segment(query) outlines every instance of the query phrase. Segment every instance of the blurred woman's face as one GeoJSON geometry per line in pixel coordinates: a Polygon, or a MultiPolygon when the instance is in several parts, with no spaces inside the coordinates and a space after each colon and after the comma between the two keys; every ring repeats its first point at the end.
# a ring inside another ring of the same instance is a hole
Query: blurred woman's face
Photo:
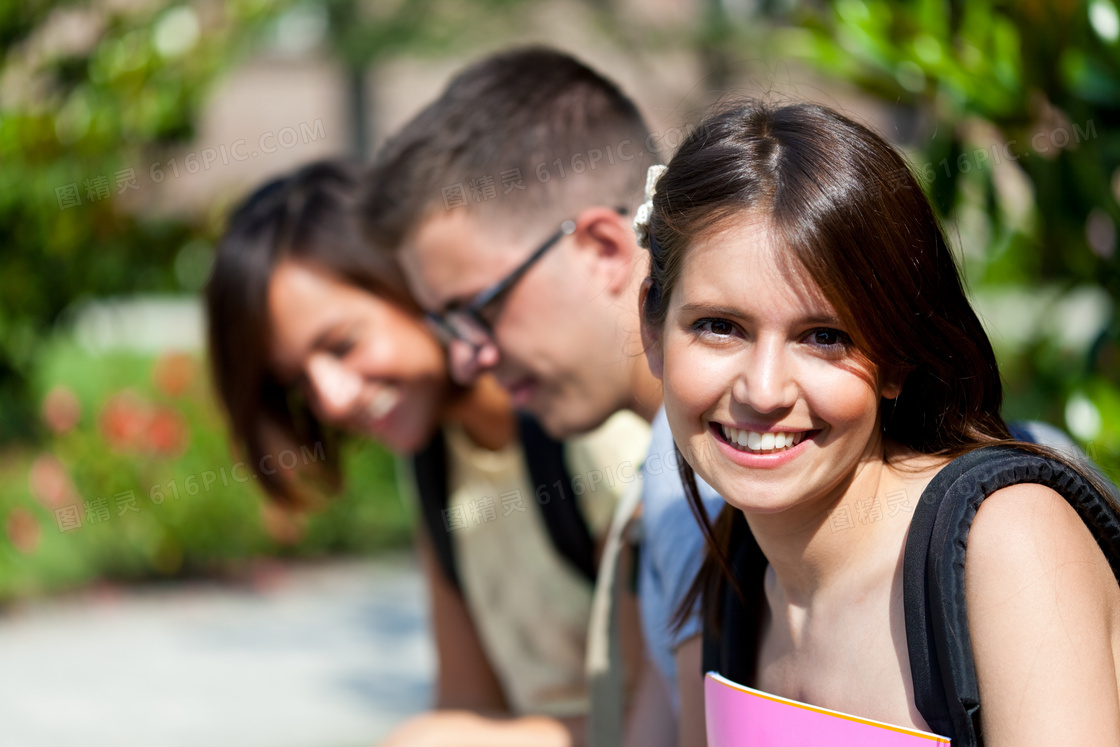
{"type": "Polygon", "coordinates": [[[393,303],[346,282],[313,264],[284,260],[274,270],[268,290],[271,365],[280,381],[302,388],[313,412],[325,423],[374,438],[393,451],[409,453],[421,449],[435,430],[450,384],[441,347],[419,318],[393,303]]]}

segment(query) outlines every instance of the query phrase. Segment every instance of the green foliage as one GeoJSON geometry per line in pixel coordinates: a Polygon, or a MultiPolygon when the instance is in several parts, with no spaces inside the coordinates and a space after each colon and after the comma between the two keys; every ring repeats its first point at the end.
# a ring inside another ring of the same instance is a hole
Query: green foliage
{"type": "Polygon", "coordinates": [[[247,48],[264,22],[285,5],[246,0],[208,5],[205,11],[170,2],[116,7],[17,0],[0,10],[0,95],[4,104],[0,111],[0,244],[4,266],[0,278],[0,440],[27,434],[31,417],[28,374],[45,333],[68,305],[85,297],[177,288],[171,261],[196,227],[183,220],[153,218],[135,207],[150,198],[151,180],[143,164],[151,162],[151,149],[190,137],[194,117],[211,81],[247,48]]]}
{"type": "MultiPolygon", "coordinates": [[[[332,553],[367,553],[405,544],[410,538],[411,517],[397,494],[391,456],[367,441],[346,443],[343,460],[347,483],[343,493],[308,515],[289,514],[269,507],[246,466],[231,453],[225,430],[197,359],[172,354],[158,359],[133,354],[89,355],[68,341],[55,341],[43,349],[33,378],[37,399],[44,400],[45,419],[58,431],[38,452],[9,453],[0,468],[0,515],[5,521],[0,538],[0,600],[70,587],[101,578],[128,580],[228,571],[252,556],[316,556],[332,553]]],[[[310,468],[325,454],[311,447],[274,458],[310,468]]]]}

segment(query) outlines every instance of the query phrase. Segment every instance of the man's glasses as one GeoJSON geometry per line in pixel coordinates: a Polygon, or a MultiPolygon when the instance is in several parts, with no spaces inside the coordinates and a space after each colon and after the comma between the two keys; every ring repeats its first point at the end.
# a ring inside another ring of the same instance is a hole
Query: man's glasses
{"type": "Polygon", "coordinates": [[[567,235],[574,233],[576,226],[575,220],[565,220],[557,231],[552,235],[523,262],[506,276],[480,292],[464,306],[451,309],[441,314],[429,312],[425,315],[426,322],[445,345],[460,340],[477,350],[492,340],[493,326],[488,317],[496,317],[495,307],[502,296],[510,290],[535,262],[567,235]]]}

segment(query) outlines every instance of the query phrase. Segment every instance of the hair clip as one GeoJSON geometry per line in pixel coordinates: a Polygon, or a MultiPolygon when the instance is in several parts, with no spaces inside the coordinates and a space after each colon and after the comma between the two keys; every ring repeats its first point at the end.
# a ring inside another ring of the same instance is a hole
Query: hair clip
{"type": "Polygon", "coordinates": [[[648,167],[645,189],[645,200],[635,213],[634,228],[638,245],[647,249],[651,249],[651,240],[649,225],[653,210],[652,202],[656,192],[656,185],[664,173],[668,170],[668,166],[658,164],[648,167]]]}

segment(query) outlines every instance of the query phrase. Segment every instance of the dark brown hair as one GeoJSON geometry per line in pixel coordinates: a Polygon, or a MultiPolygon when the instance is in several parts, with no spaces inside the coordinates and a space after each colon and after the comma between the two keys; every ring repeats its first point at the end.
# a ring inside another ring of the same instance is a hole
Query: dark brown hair
{"type": "MultiPolygon", "coordinates": [[[[980,322],[966,298],[960,275],[938,218],[902,155],[871,130],[825,107],[802,103],[777,107],[750,101],[725,107],[711,116],[684,141],[657,186],[650,225],[651,269],[642,323],[661,330],[690,245],[729,221],[751,213],[760,218],[792,258],[791,268],[803,270],[836,310],[861,356],[879,372],[891,370],[906,374],[900,397],[880,402],[880,420],[884,438],[919,453],[952,457],[991,443],[1015,443],[1001,415],[1002,386],[994,352],[980,322]]],[[[702,569],[677,618],[681,623],[701,596],[708,621],[716,622],[722,585],[730,573],[729,544],[743,515],[726,504],[712,527],[699,499],[692,470],[681,461],[686,494],[705,534],[709,550],[702,569]]],[[[1029,450],[1069,462],[1051,449],[1023,444],[1029,450]]]]}
{"type": "Polygon", "coordinates": [[[266,470],[261,460],[286,448],[325,452],[326,459],[317,463],[318,475],[331,491],[340,485],[336,434],[322,427],[298,392],[282,385],[269,369],[268,288],[274,269],[287,258],[317,265],[349,283],[414,311],[417,307],[409,295],[399,270],[390,260],[369,249],[359,231],[353,206],[364,173],[356,164],[340,161],[319,161],[261,186],[234,210],[217,250],[213,269],[205,291],[210,360],[217,393],[228,414],[233,438],[269,496],[287,505],[305,505],[311,497],[306,485],[284,476],[283,470],[266,470]]]}
{"type": "Polygon", "coordinates": [[[360,203],[367,235],[378,248],[395,251],[412,230],[436,209],[454,209],[460,195],[466,202],[461,209],[499,211],[505,221],[512,216],[562,220],[568,211],[594,205],[633,207],[641,198],[646,167],[658,157],[647,151],[648,130],[635,104],[613,83],[567,54],[538,46],[497,53],[470,66],[453,78],[439,97],[402,128],[382,149],[377,160],[378,178],[372,179],[360,203]]]}

